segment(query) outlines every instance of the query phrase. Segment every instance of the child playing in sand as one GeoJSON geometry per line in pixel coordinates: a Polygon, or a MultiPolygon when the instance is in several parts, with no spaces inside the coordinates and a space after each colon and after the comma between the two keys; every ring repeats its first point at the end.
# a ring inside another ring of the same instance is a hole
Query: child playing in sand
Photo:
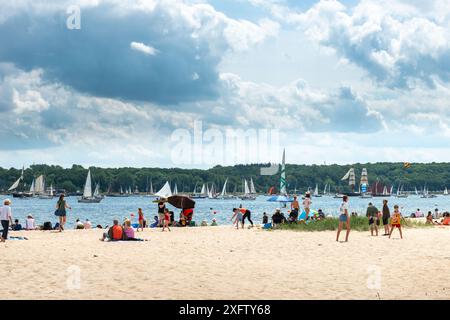
{"type": "Polygon", "coordinates": [[[164,218],[162,231],[164,232],[166,227],[167,227],[168,231],[171,231],[169,226],[170,220],[170,214],[168,209],[166,208],[164,211],[164,218]]]}
{"type": "Polygon", "coordinates": [[[239,224],[240,222],[242,226],[242,212],[237,208],[233,208],[233,215],[231,219],[230,219],[236,227],[236,229],[239,229],[239,224]]]}
{"type": "Polygon", "coordinates": [[[390,239],[394,228],[398,228],[399,230],[401,239],[403,239],[402,236],[401,222],[402,216],[400,212],[399,213],[399,209],[398,205],[395,205],[394,208],[394,212],[391,218],[391,230],[389,236],[390,239]]]}
{"type": "Polygon", "coordinates": [[[144,215],[141,208],[138,208],[138,221],[139,225],[137,229],[137,232],[139,232],[139,228],[141,228],[141,231],[143,231],[144,225],[144,215]]]}

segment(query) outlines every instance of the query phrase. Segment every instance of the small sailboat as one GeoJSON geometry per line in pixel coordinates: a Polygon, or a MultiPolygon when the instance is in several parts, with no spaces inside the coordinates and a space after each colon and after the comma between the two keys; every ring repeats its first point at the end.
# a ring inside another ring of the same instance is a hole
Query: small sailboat
{"type": "Polygon", "coordinates": [[[178,193],[178,191],[177,184],[175,183],[173,191],[173,195],[177,195],[178,193]]]}
{"type": "Polygon", "coordinates": [[[166,182],[162,188],[154,195],[158,196],[161,199],[166,199],[171,196],[172,196],[172,193],[170,185],[168,181],[166,181],[166,182]]]}
{"type": "Polygon", "coordinates": [[[317,183],[313,194],[314,197],[323,197],[319,194],[319,190],[318,185],[317,183]]]}
{"type": "Polygon", "coordinates": [[[399,198],[407,198],[408,196],[408,194],[406,193],[404,193],[403,187],[404,187],[403,185],[399,185],[399,188],[398,186],[396,197],[399,198]]]}
{"type": "Polygon", "coordinates": [[[248,184],[248,183],[246,179],[244,179],[244,194],[239,198],[242,200],[255,200],[256,198],[253,194],[252,195],[248,184]]]}
{"type": "Polygon", "coordinates": [[[91,173],[89,169],[88,172],[82,197],[78,199],[78,202],[81,203],[100,203],[102,199],[103,198],[97,198],[93,195],[92,190],[91,173]]]}
{"type": "Polygon", "coordinates": [[[232,195],[228,195],[226,189],[227,191],[227,188],[228,176],[225,181],[221,192],[219,196],[214,199],[227,200],[235,199],[236,198],[232,195]]]}
{"type": "Polygon", "coordinates": [[[445,189],[443,193],[444,197],[445,196],[449,195],[447,187],[445,187],[445,189]]]}

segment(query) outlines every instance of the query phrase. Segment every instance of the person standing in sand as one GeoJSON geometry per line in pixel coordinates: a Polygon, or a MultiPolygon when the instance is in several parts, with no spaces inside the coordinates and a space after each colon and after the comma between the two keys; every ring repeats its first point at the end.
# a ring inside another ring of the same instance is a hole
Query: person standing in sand
{"type": "Polygon", "coordinates": [[[144,215],[142,209],[143,208],[138,208],[138,221],[139,225],[137,229],[137,232],[139,232],[139,228],[141,228],[142,233],[144,230],[144,215]]]}
{"type": "Polygon", "coordinates": [[[166,208],[164,202],[162,201],[161,200],[158,204],[158,227],[159,227],[163,226],[164,222],[164,216],[166,208]]]}
{"type": "Polygon", "coordinates": [[[64,227],[67,218],[66,209],[70,209],[71,211],[71,207],[66,203],[64,194],[61,194],[58,201],[56,205],[56,208],[55,215],[59,217],[59,226],[58,228],[61,233],[64,229],[64,227]]]}
{"type": "Polygon", "coordinates": [[[378,217],[378,209],[371,203],[369,203],[366,213],[366,217],[368,217],[369,221],[369,226],[371,234],[372,237],[374,234],[374,229],[376,233],[376,236],[378,236],[378,229],[377,225],[378,217]]]}
{"type": "Polygon", "coordinates": [[[350,219],[348,205],[348,196],[344,195],[346,196],[343,196],[343,201],[340,206],[339,208],[340,214],[339,219],[339,223],[336,240],[337,242],[339,241],[339,237],[342,230],[343,224],[346,223],[346,233],[345,242],[348,242],[348,239],[350,231],[350,219]]]}
{"type": "Polygon", "coordinates": [[[11,204],[11,200],[7,199],[5,199],[3,205],[0,209],[0,215],[1,225],[3,229],[2,235],[0,239],[0,242],[4,242],[7,240],[10,223],[12,226],[12,211],[10,206],[11,204]]]}
{"type": "Polygon", "coordinates": [[[168,209],[166,208],[164,212],[163,226],[162,230],[164,233],[166,226],[169,232],[170,231],[171,231],[169,226],[170,220],[170,214],[168,209]]]}
{"type": "Polygon", "coordinates": [[[384,236],[386,236],[390,234],[389,226],[390,210],[388,204],[388,200],[384,199],[386,200],[383,200],[382,217],[383,224],[384,228],[384,236]]]}
{"type": "Polygon", "coordinates": [[[394,208],[394,212],[392,217],[391,218],[391,230],[389,236],[390,239],[394,228],[398,228],[399,230],[401,239],[403,239],[402,236],[401,222],[402,216],[399,210],[399,209],[398,205],[395,205],[394,208]]]}
{"type": "Polygon", "coordinates": [[[305,199],[303,200],[303,204],[304,210],[306,214],[306,216],[305,220],[308,220],[310,211],[310,207],[312,203],[311,198],[311,196],[309,192],[308,191],[305,195],[305,199]]]}
{"type": "Polygon", "coordinates": [[[237,230],[238,228],[239,230],[239,223],[243,224],[242,223],[242,214],[239,208],[233,208],[233,215],[231,219],[229,220],[233,222],[233,227],[235,224],[237,230]]]}

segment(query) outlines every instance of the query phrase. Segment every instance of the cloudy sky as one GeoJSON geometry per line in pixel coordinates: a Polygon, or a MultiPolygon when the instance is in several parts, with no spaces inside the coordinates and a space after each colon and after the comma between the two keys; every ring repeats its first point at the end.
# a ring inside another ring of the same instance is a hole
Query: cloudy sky
{"type": "MultiPolygon", "coordinates": [[[[45,163],[69,166],[74,163],[107,167],[114,166],[209,167],[212,163],[200,160],[203,148],[177,153],[173,149],[188,148],[173,136],[177,131],[194,132],[194,123],[201,123],[203,130],[214,130],[218,134],[237,129],[256,130],[259,140],[263,131],[278,132],[277,148],[286,148],[288,163],[343,163],[389,161],[429,162],[450,160],[450,2],[446,0],[355,0],[345,1],[323,0],[177,0],[17,0],[0,2],[0,166],[5,167],[45,163]],[[178,160],[187,154],[193,159],[180,164],[178,160]]],[[[269,153],[256,160],[275,161],[282,155],[278,152],[269,153]]],[[[223,164],[222,157],[217,156],[217,164],[223,164]]],[[[219,145],[216,140],[210,140],[210,145],[219,145]]],[[[251,151],[235,150],[239,154],[251,151]]]]}

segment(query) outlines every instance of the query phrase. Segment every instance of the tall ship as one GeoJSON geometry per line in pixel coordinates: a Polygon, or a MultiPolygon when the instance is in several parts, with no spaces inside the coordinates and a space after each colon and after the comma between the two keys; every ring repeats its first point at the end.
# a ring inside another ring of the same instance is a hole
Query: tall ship
{"type": "Polygon", "coordinates": [[[354,168],[350,168],[348,171],[341,180],[341,181],[345,181],[348,180],[348,184],[350,188],[350,192],[346,192],[342,193],[343,195],[352,196],[350,197],[356,196],[360,196],[360,192],[356,192],[355,190],[356,180],[354,168]]]}
{"type": "Polygon", "coordinates": [[[25,187],[24,178],[24,168],[22,168],[21,174],[19,178],[14,182],[8,190],[8,191],[12,192],[12,196],[15,198],[28,198],[33,196],[32,190],[34,189],[34,185],[32,184],[29,191],[25,191],[26,185],[25,187]]]}
{"type": "Polygon", "coordinates": [[[360,182],[360,197],[363,198],[372,198],[372,195],[369,190],[369,186],[368,173],[366,168],[363,168],[362,170],[360,182]]]}

